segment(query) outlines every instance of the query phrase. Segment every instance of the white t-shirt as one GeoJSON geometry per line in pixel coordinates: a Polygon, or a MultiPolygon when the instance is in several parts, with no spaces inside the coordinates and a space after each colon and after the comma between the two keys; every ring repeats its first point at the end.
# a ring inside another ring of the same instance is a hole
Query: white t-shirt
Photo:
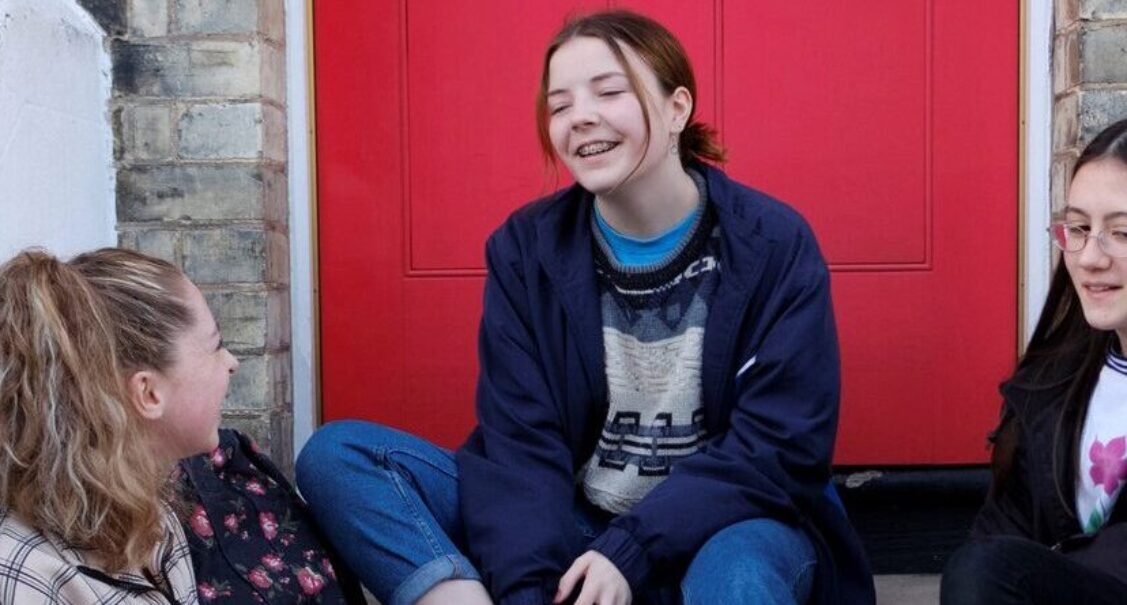
{"type": "Polygon", "coordinates": [[[1095,533],[1104,525],[1113,508],[1127,477],[1127,359],[1114,351],[1110,351],[1089,404],[1079,447],[1079,466],[1076,485],[1076,508],[1082,529],[1087,534],[1095,533]]]}

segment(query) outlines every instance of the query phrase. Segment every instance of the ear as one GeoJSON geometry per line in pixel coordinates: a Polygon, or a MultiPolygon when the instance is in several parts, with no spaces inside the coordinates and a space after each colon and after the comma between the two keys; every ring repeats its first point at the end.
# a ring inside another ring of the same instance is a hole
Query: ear
{"type": "Polygon", "coordinates": [[[141,417],[150,420],[156,420],[162,417],[165,410],[166,403],[163,391],[162,378],[157,372],[150,370],[144,370],[133,373],[128,380],[127,386],[130,402],[141,417]]]}
{"type": "Polygon", "coordinates": [[[685,86],[680,86],[669,96],[667,101],[672,111],[671,119],[672,127],[672,133],[677,134],[683,131],[692,112],[694,104],[694,98],[685,86]]]}

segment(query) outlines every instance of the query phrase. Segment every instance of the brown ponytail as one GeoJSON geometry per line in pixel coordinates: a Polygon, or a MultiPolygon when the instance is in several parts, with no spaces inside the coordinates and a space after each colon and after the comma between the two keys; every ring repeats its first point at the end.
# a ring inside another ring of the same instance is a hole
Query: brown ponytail
{"type": "Polygon", "coordinates": [[[95,252],[65,264],[44,251],[23,251],[0,268],[0,504],[38,529],[56,535],[72,547],[94,551],[103,557],[109,572],[146,565],[161,538],[162,496],[169,470],[153,457],[141,420],[130,403],[124,384],[128,371],[143,366],[159,369],[168,356],[137,357],[133,351],[122,352],[122,334],[134,331],[148,332],[163,342],[166,355],[175,336],[191,322],[177,288],[183,275],[172,265],[134,252],[111,250],[95,252]],[[169,316],[157,317],[152,301],[159,300],[165,309],[180,307],[169,316]]]}

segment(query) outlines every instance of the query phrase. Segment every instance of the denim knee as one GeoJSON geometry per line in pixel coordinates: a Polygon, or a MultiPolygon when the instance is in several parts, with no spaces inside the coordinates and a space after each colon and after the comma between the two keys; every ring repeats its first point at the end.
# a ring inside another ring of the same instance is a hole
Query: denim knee
{"type": "Polygon", "coordinates": [[[313,491],[320,482],[340,475],[338,471],[353,449],[353,445],[368,441],[386,429],[380,425],[370,422],[355,420],[342,420],[328,423],[313,433],[300,452],[295,462],[295,480],[303,495],[308,491],[313,491]]]}
{"type": "Polygon", "coordinates": [[[682,583],[682,591],[685,605],[713,603],[804,603],[808,598],[812,588],[817,559],[813,545],[801,528],[771,519],[755,519],[735,524],[717,533],[696,554],[682,583]]]}

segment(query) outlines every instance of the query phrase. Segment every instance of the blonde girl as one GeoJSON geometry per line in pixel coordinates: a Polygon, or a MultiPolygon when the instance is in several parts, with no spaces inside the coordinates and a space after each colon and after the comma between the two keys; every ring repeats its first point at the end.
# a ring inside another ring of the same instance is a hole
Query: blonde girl
{"type": "Polygon", "coordinates": [[[195,582],[184,535],[164,496],[174,461],[216,448],[220,408],[237,361],[223,346],[218,327],[200,291],[174,265],[127,250],[103,249],[63,262],[42,251],[26,251],[0,266],[0,603],[196,603],[195,582]]]}

